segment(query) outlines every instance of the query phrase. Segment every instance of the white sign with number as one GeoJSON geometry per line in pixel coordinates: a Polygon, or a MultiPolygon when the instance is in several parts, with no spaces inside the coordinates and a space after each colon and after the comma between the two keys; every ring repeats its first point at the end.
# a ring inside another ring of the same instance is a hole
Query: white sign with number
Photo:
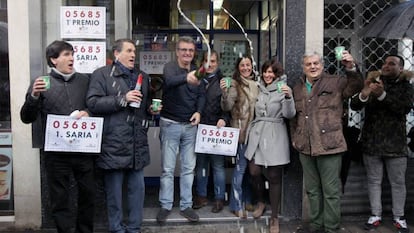
{"type": "Polygon", "coordinates": [[[74,67],[77,72],[84,73],[91,73],[95,70],[100,67],[105,66],[106,62],[106,46],[105,42],[78,41],[66,41],[73,45],[74,51],[74,67]]]}
{"type": "Polygon", "coordinates": [[[102,39],[106,39],[106,7],[94,7],[72,6],[61,6],[61,38],[79,38],[102,39]]]}
{"type": "Polygon", "coordinates": [[[231,156],[235,156],[237,152],[237,148],[239,135],[239,129],[235,128],[225,127],[218,128],[215,126],[207,125],[203,124],[199,124],[197,133],[195,149],[195,153],[202,153],[222,155],[231,156]]]}
{"type": "Polygon", "coordinates": [[[79,152],[92,153],[100,153],[101,149],[103,122],[103,118],[97,117],[83,117],[79,119],[73,118],[75,117],[48,114],[46,126],[45,141],[45,151],[79,152]]]}
{"type": "Polygon", "coordinates": [[[140,52],[140,69],[145,72],[149,74],[163,74],[163,68],[165,64],[171,61],[171,52],[167,51],[156,51],[158,52],[150,51],[144,51],[140,52]]]}

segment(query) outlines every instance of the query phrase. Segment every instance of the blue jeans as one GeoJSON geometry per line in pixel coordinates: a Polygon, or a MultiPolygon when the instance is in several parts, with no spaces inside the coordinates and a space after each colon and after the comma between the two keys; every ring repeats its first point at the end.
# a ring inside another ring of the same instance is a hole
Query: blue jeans
{"type": "Polygon", "coordinates": [[[206,154],[197,154],[196,179],[196,192],[198,196],[206,197],[207,195],[208,171],[211,163],[214,187],[215,200],[225,200],[225,170],[224,166],[225,160],[224,156],[220,155],[206,154]]]}
{"type": "Polygon", "coordinates": [[[238,211],[243,209],[243,203],[250,204],[250,198],[251,190],[248,179],[243,182],[244,178],[248,162],[244,155],[247,147],[245,144],[239,144],[236,158],[236,166],[233,171],[232,186],[231,190],[229,207],[231,211],[238,211]]]}
{"type": "Polygon", "coordinates": [[[137,170],[129,169],[131,170],[104,170],[104,181],[107,205],[108,219],[109,232],[114,233],[133,233],[140,232],[143,216],[143,210],[145,191],[145,186],[143,173],[143,169],[137,170]],[[127,193],[128,205],[128,221],[127,225],[122,224],[123,217],[122,198],[122,189],[124,177],[127,179],[128,195],[127,193]]]}
{"type": "Polygon", "coordinates": [[[174,173],[178,152],[180,155],[180,210],[183,210],[189,207],[192,208],[192,188],[194,177],[194,171],[196,163],[195,146],[195,142],[197,130],[197,126],[193,126],[189,123],[179,123],[168,121],[161,119],[160,124],[161,152],[161,161],[162,173],[160,179],[160,186],[159,199],[161,207],[168,210],[171,210],[173,205],[174,189],[174,173]]]}

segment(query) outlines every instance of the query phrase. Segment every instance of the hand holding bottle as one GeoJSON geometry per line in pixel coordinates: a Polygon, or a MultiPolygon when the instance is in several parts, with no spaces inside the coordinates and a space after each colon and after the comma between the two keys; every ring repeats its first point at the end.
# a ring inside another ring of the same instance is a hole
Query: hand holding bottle
{"type": "Polygon", "coordinates": [[[139,108],[142,100],[142,96],[141,89],[143,77],[142,74],[139,74],[136,84],[135,89],[128,92],[126,96],[126,97],[127,102],[131,102],[130,103],[129,105],[132,107],[139,108]]]}

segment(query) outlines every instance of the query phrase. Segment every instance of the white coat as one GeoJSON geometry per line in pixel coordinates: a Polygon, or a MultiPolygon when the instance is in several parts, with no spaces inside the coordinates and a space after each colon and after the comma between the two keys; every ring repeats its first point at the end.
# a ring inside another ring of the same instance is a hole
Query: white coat
{"type": "Polygon", "coordinates": [[[262,81],[259,87],[260,91],[258,97],[255,107],[255,119],[250,123],[248,132],[247,145],[245,156],[248,160],[252,160],[254,157],[255,165],[272,166],[288,164],[290,162],[289,141],[286,125],[284,119],[289,119],[294,117],[296,113],[293,97],[286,99],[284,93],[277,92],[277,80],[265,87],[262,81]]]}

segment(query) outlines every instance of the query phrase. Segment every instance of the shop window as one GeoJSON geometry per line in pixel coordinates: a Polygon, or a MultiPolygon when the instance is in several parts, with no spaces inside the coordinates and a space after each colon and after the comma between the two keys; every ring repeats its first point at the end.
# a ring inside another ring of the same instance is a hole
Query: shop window
{"type": "Polygon", "coordinates": [[[12,157],[11,124],[10,101],[10,90],[9,67],[8,33],[7,6],[7,0],[0,0],[0,107],[0,181],[0,216],[9,215],[13,215],[14,209],[13,191],[12,167],[12,157]]]}

